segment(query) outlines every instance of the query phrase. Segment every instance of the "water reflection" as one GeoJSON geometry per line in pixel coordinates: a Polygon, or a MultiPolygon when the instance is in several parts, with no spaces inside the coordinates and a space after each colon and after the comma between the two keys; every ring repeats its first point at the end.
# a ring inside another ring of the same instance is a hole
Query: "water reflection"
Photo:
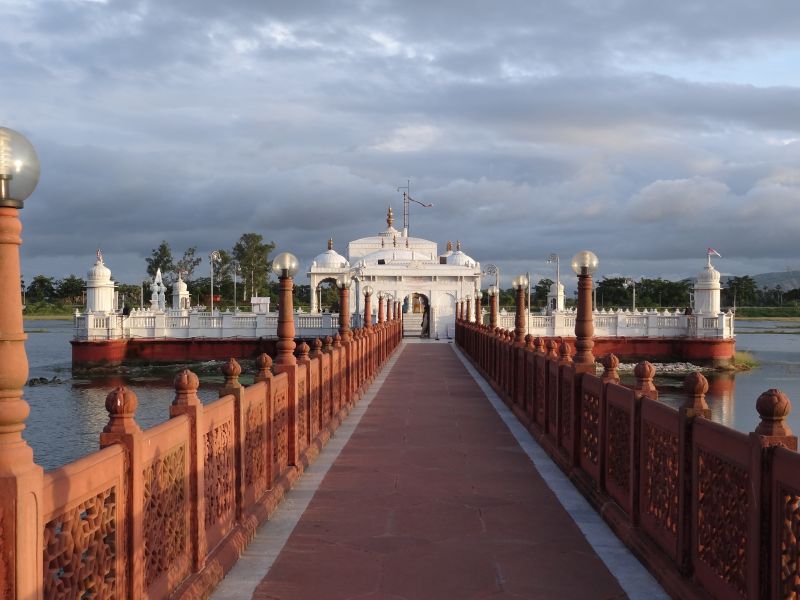
{"type": "MultiPolygon", "coordinates": [[[[107,393],[120,384],[128,385],[136,392],[139,402],[136,419],[142,428],[147,428],[166,420],[174,392],[172,385],[174,370],[165,370],[163,374],[134,377],[109,376],[94,378],[72,379],[69,340],[72,334],[71,321],[27,321],[25,325],[29,335],[26,345],[30,366],[30,377],[59,378],[63,382],[25,387],[25,397],[32,407],[24,435],[33,448],[36,461],[48,470],[96,450],[99,443],[99,433],[109,420],[104,405],[107,393]]],[[[753,431],[758,423],[755,401],[762,392],[773,387],[783,390],[795,403],[795,409],[789,416],[789,425],[796,434],[800,431],[800,324],[770,321],[737,321],[737,350],[750,351],[761,364],[754,371],[739,373],[713,373],[708,376],[710,389],[707,398],[714,420],[745,432],[753,431]]],[[[656,376],[661,401],[677,407],[683,402],[682,379],[656,376]]],[[[222,381],[221,376],[201,376],[200,399],[207,402],[215,398],[222,381]]]]}

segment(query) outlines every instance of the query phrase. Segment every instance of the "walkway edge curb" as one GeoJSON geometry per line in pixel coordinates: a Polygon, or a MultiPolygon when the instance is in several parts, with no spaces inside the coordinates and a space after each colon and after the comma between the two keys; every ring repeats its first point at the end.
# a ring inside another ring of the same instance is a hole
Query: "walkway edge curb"
{"type": "Polygon", "coordinates": [[[552,460],[497,395],[488,383],[477,371],[469,360],[454,343],[452,349],[467,371],[475,381],[550,489],[581,531],[588,542],[631,600],[668,600],[669,596],[648,571],[617,537],[562,471],[552,460]]]}
{"type": "Polygon", "coordinates": [[[407,344],[405,340],[401,340],[362,397],[353,407],[311,465],[307,467],[269,519],[259,526],[255,535],[236,563],[210,595],[211,600],[250,600],[261,581],[265,578],[328,472],[349,440],[407,344]]]}

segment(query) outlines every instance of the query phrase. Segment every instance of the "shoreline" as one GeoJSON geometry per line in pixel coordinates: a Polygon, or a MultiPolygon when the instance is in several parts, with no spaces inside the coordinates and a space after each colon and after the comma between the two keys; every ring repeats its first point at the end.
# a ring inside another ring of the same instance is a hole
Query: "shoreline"
{"type": "Polygon", "coordinates": [[[49,320],[53,321],[57,320],[66,321],[71,321],[74,317],[71,315],[33,315],[23,314],[23,321],[40,320],[49,320]]]}

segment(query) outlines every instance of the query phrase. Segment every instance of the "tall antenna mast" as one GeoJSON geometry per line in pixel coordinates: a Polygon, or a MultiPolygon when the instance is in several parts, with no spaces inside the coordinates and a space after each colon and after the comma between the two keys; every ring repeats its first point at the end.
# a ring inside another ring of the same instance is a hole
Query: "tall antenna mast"
{"type": "Polygon", "coordinates": [[[404,190],[403,197],[403,237],[407,237],[409,232],[409,208],[410,186],[410,179],[407,179],[407,186],[398,186],[396,191],[404,190]]]}
{"type": "Polygon", "coordinates": [[[398,186],[396,191],[405,190],[403,194],[404,214],[404,225],[402,234],[404,238],[409,236],[409,210],[410,202],[414,202],[426,208],[434,207],[432,203],[425,203],[415,199],[410,196],[410,179],[409,179],[406,186],[398,186]]]}

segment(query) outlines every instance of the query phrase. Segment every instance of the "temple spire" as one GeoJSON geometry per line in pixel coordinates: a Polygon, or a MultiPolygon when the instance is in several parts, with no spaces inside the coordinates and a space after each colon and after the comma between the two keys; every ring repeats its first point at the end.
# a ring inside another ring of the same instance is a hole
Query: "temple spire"
{"type": "Polygon", "coordinates": [[[461,243],[459,239],[457,242],[457,251],[460,251],[461,249],[461,243]]]}
{"type": "Polygon", "coordinates": [[[452,252],[453,248],[452,243],[453,242],[449,241],[447,243],[447,251],[448,251],[452,252]]]}
{"type": "Polygon", "coordinates": [[[333,250],[333,239],[331,236],[328,241],[328,250],[333,250]]]}
{"type": "Polygon", "coordinates": [[[391,227],[392,229],[394,220],[393,213],[391,206],[389,206],[388,209],[387,216],[386,221],[387,219],[387,224],[390,229],[391,227]]]}

